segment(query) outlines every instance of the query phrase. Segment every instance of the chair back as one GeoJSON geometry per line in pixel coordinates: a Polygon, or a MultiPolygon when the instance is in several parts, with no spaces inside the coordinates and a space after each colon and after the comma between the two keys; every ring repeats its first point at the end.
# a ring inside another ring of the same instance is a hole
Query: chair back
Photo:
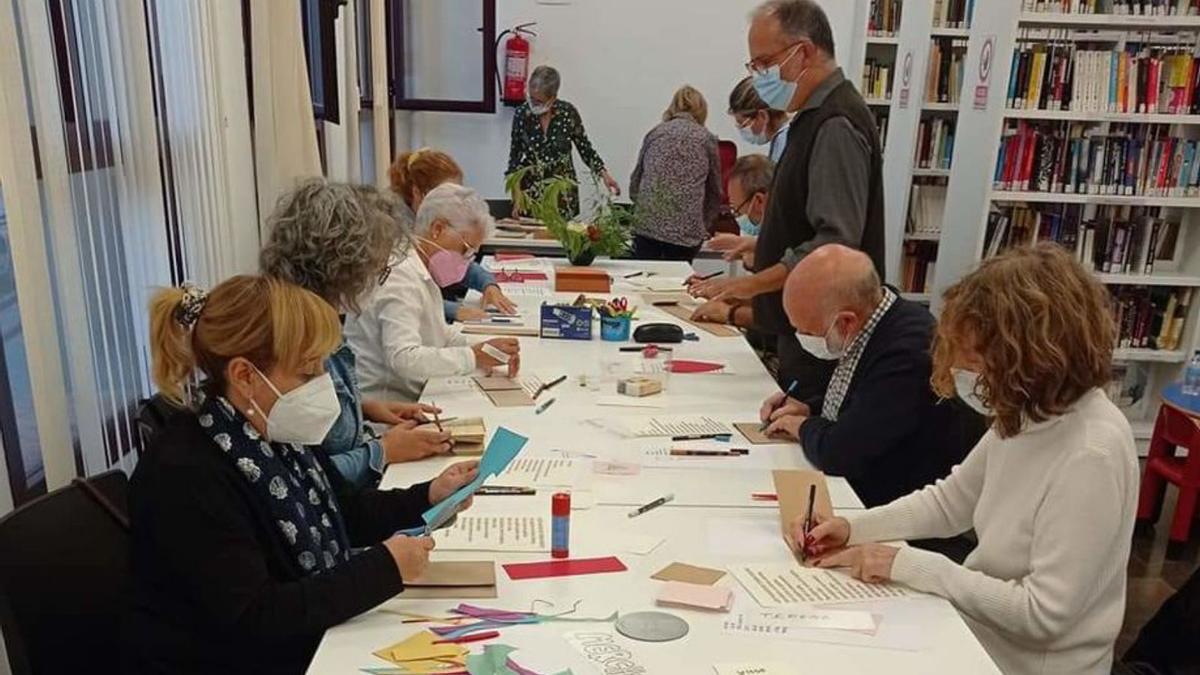
{"type": "Polygon", "coordinates": [[[78,479],[70,485],[33,500],[0,519],[0,623],[13,675],[27,675],[53,673],[120,672],[120,621],[128,589],[129,532],[126,514],[128,481],[124,473],[116,469],[89,479],[78,479]]]}

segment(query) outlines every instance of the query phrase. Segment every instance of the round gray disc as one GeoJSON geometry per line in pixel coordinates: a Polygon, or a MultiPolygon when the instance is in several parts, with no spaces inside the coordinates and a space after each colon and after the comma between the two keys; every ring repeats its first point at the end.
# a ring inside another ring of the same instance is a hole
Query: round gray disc
{"type": "Polygon", "coordinates": [[[672,641],[683,637],[689,632],[689,624],[684,620],[674,615],[655,611],[644,611],[621,616],[615,623],[616,630],[621,634],[629,638],[641,641],[656,642],[672,641]]]}

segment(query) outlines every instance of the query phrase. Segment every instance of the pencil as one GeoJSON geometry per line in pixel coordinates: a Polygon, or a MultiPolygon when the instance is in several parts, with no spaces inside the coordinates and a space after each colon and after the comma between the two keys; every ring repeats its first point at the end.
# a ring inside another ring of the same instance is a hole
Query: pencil
{"type": "Polygon", "coordinates": [[[435,423],[440,433],[445,433],[441,423],[436,405],[436,403],[430,403],[434,408],[433,414],[435,423]]]}
{"type": "MultiPolygon", "coordinates": [[[[721,275],[724,274],[724,271],[719,271],[706,275],[693,277],[691,281],[693,282],[706,281],[721,275]]],[[[686,281],[681,285],[688,285],[688,281],[684,280],[686,281]]]]}

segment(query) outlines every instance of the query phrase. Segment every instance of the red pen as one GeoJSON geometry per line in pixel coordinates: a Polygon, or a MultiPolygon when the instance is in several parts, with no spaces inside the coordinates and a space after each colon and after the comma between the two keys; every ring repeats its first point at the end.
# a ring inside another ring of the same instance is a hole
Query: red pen
{"type": "Polygon", "coordinates": [[[453,644],[470,643],[492,639],[500,636],[499,631],[486,631],[469,635],[454,639],[436,640],[431,644],[453,644]]]}
{"type": "Polygon", "coordinates": [[[778,496],[774,493],[767,493],[757,492],[751,494],[752,500],[757,501],[778,501],[778,496]]]}

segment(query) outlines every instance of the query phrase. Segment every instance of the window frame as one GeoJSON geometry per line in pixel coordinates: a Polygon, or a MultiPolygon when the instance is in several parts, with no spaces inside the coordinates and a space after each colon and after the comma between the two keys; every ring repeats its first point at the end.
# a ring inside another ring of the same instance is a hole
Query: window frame
{"type": "Polygon", "coordinates": [[[340,87],[337,58],[336,22],[341,8],[349,0],[301,0],[301,14],[302,36],[314,116],[316,120],[340,125],[340,87]],[[317,25],[311,26],[310,15],[315,10],[317,25]],[[319,97],[315,85],[318,80],[321,85],[321,93],[319,97]],[[317,30],[315,44],[311,32],[317,30]],[[314,45],[320,53],[314,56],[313,51],[314,45]]]}
{"type": "Polygon", "coordinates": [[[387,0],[388,74],[390,107],[395,110],[494,114],[496,110],[497,45],[496,40],[496,0],[482,0],[482,25],[479,29],[482,52],[482,86],[481,99],[475,100],[434,99],[411,98],[406,95],[403,76],[406,71],[403,0],[387,0]]]}

